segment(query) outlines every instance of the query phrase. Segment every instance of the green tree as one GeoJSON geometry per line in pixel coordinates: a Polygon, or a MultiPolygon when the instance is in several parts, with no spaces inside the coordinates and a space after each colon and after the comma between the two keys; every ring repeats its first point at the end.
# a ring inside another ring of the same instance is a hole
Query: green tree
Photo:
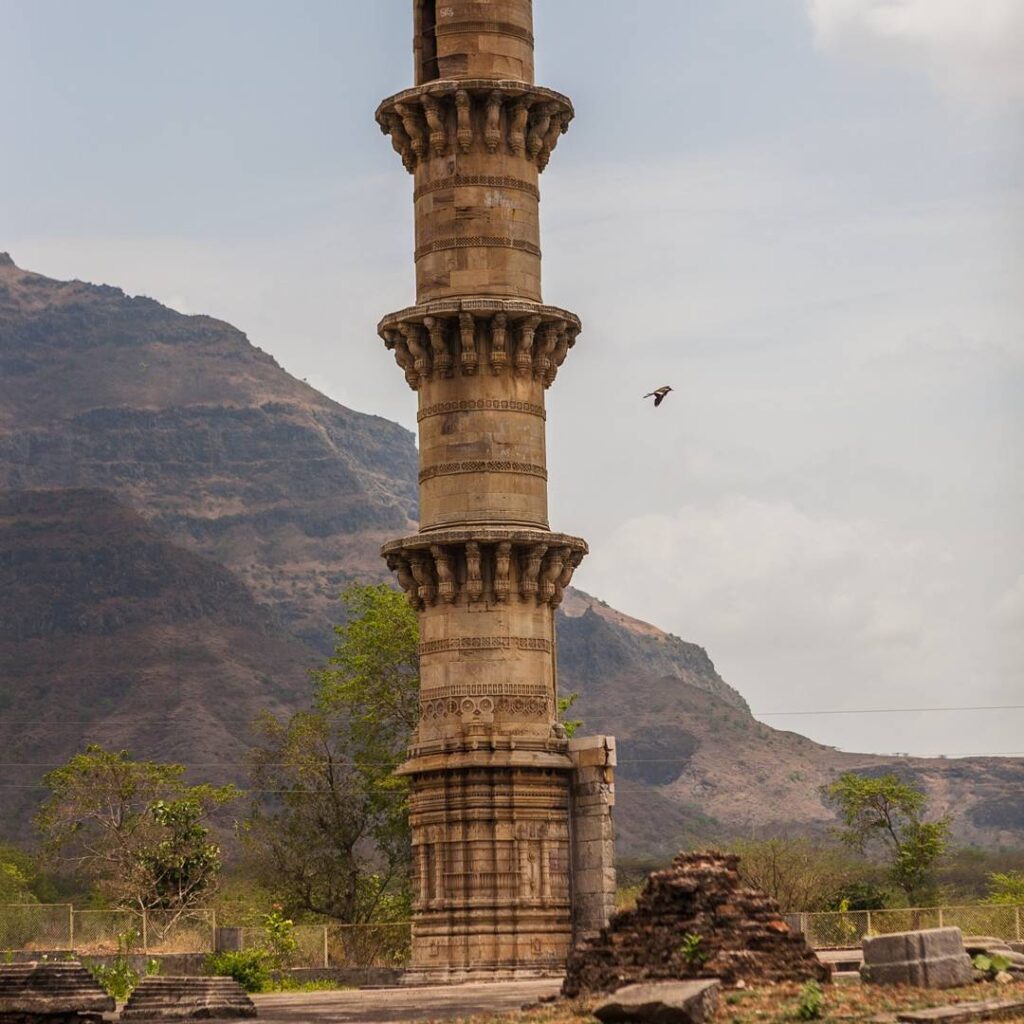
{"type": "Polygon", "coordinates": [[[1009,872],[994,872],[989,874],[989,892],[984,902],[991,904],[1019,905],[1024,907],[1024,872],[1011,871],[1009,872]]]}
{"type": "Polygon", "coordinates": [[[929,822],[922,819],[926,806],[926,794],[901,781],[894,773],[871,779],[854,773],[846,773],[822,790],[824,796],[838,811],[844,827],[840,831],[840,838],[863,853],[872,847],[881,848],[887,863],[887,873],[892,883],[902,891],[911,906],[927,902],[934,892],[936,866],[948,847],[951,821],[948,816],[929,822]]]}
{"type": "Polygon", "coordinates": [[[244,832],[251,861],[263,884],[278,892],[292,911],[313,912],[351,924],[407,914],[409,869],[408,782],[393,772],[406,756],[409,738],[418,718],[418,630],[415,614],[402,594],[385,585],[349,587],[343,595],[348,618],[345,624],[336,628],[336,649],[326,668],[315,673],[313,706],[281,722],[266,714],[257,722],[263,741],[253,754],[251,776],[263,798],[255,802],[244,832]]]}
{"type": "Polygon", "coordinates": [[[55,902],[56,892],[52,880],[43,873],[36,856],[14,846],[0,843],[0,904],[55,902]]]}
{"type": "Polygon", "coordinates": [[[185,784],[182,765],[132,760],[127,751],[111,752],[92,744],[65,765],[48,773],[43,780],[51,793],[36,817],[46,851],[57,863],[91,882],[100,896],[119,907],[180,913],[206,900],[214,891],[221,864],[219,846],[210,840],[205,818],[209,811],[234,797],[234,788],[185,784]]]}

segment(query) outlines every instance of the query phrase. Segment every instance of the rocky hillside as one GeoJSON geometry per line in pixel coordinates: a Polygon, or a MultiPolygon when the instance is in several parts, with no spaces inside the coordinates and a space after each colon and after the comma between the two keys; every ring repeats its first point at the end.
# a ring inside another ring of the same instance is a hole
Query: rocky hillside
{"type": "Polygon", "coordinates": [[[0,254],[0,489],[71,487],[108,488],[139,510],[168,538],[219,562],[231,570],[299,636],[322,651],[328,644],[336,594],[349,579],[385,573],[377,552],[381,540],[409,529],[416,516],[416,453],[412,435],[395,423],[346,409],[293,378],[231,325],[203,316],[183,316],[147,298],[129,297],[117,288],[53,280],[18,269],[7,254],[0,254]]]}
{"type": "MultiPolygon", "coordinates": [[[[32,779],[90,739],[129,746],[136,754],[201,764],[210,780],[232,778],[245,745],[245,727],[259,708],[286,709],[302,698],[306,671],[329,647],[339,588],[350,579],[383,579],[380,541],[415,527],[416,455],[412,434],[387,420],[350,411],[288,375],[233,327],[208,317],[182,315],[112,287],[56,281],[20,269],[0,254],[0,491],[0,737],[10,761],[32,761],[32,779]]],[[[621,743],[617,816],[622,852],[666,856],[688,841],[743,832],[819,831],[831,820],[817,788],[844,769],[887,770],[892,760],[843,754],[754,721],[742,697],[719,677],[705,651],[578,592],[569,593],[559,617],[559,667],[561,688],[582,694],[577,708],[589,731],[614,732],[621,743]]],[[[990,845],[1024,841],[1024,761],[992,759],[965,761],[900,760],[896,768],[928,787],[937,809],[953,811],[961,838],[990,845]]],[[[9,833],[39,794],[14,779],[0,795],[9,833]]]]}
{"type": "Polygon", "coordinates": [[[5,764],[0,789],[0,821],[23,824],[40,800],[39,777],[89,741],[128,748],[142,756],[211,767],[219,779],[239,780],[252,721],[263,708],[279,713],[295,706],[307,689],[306,670],[312,662],[310,650],[280,627],[269,610],[256,603],[246,587],[225,567],[170,542],[107,491],[65,489],[0,493],[0,746],[5,764]]]}

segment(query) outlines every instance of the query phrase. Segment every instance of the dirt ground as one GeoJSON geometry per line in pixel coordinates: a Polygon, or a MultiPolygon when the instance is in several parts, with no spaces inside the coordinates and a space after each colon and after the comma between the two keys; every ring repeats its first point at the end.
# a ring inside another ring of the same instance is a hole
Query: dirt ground
{"type": "MultiPolygon", "coordinates": [[[[589,1001],[547,1003],[524,1011],[523,1006],[559,992],[560,980],[550,980],[418,988],[371,989],[314,993],[289,993],[255,996],[261,1024],[387,1024],[391,1022],[472,1020],[479,1024],[594,1024],[589,1001]]],[[[848,983],[824,986],[823,1021],[844,1022],[895,1020],[894,1011],[986,999],[1024,999],[1024,984],[1003,985],[977,984],[963,989],[940,991],[874,987],[848,983]]],[[[780,985],[754,989],[725,991],[716,1021],[720,1024],[768,1024],[796,1022],[801,990],[799,985],[780,985]]]]}
{"type": "Polygon", "coordinates": [[[555,978],[535,981],[503,982],[417,988],[370,989],[308,993],[284,993],[254,996],[261,1024],[386,1024],[410,1021],[444,1021],[472,1017],[492,1018],[520,1010],[523,1005],[558,992],[562,979],[555,978]]]}

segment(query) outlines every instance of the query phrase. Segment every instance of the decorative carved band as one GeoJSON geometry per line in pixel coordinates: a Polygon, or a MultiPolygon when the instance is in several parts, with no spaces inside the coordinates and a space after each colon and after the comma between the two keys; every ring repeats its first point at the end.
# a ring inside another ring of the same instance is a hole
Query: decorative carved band
{"type": "Polygon", "coordinates": [[[415,253],[415,259],[419,260],[425,256],[436,252],[467,248],[509,248],[528,253],[537,257],[541,256],[540,248],[527,240],[498,236],[470,236],[460,237],[441,238],[416,248],[415,253]]]}
{"type": "Polygon", "coordinates": [[[470,175],[458,174],[423,184],[414,190],[414,200],[437,191],[458,187],[467,187],[476,186],[507,189],[523,191],[540,201],[540,190],[532,183],[510,176],[470,175]]]}
{"type": "Polygon", "coordinates": [[[423,655],[458,651],[475,650],[509,650],[513,649],[539,651],[550,654],[552,648],[551,641],[543,638],[496,636],[494,637],[459,637],[420,642],[418,646],[418,654],[423,655]]]}
{"type": "Polygon", "coordinates": [[[497,22],[473,20],[467,21],[454,21],[444,20],[438,22],[434,30],[437,35],[441,35],[483,32],[493,34],[498,34],[515,37],[533,45],[534,41],[533,33],[527,28],[507,22],[497,22]]]}
{"type": "Polygon", "coordinates": [[[486,399],[451,401],[433,404],[422,409],[417,413],[417,422],[431,417],[459,412],[490,411],[511,411],[523,413],[546,419],[546,411],[542,405],[512,400],[486,399]]]}
{"type": "Polygon", "coordinates": [[[422,468],[419,474],[420,483],[439,476],[454,475],[469,473],[513,473],[536,476],[547,480],[547,471],[545,467],[535,464],[494,460],[468,460],[459,462],[442,463],[422,468]]]}
{"type": "Polygon", "coordinates": [[[502,527],[489,527],[469,529],[454,529],[436,532],[432,530],[387,542],[382,548],[382,556],[405,550],[427,549],[435,545],[460,545],[473,541],[483,544],[495,544],[507,542],[523,545],[532,545],[543,542],[555,546],[568,546],[585,554],[588,550],[586,542],[582,538],[545,530],[502,527]]]}
{"type": "Polygon", "coordinates": [[[497,696],[546,696],[550,691],[550,687],[542,683],[500,682],[496,683],[463,683],[421,690],[420,700],[434,700],[452,697],[497,696]]]}
{"type": "Polygon", "coordinates": [[[421,716],[424,721],[453,718],[471,721],[491,722],[495,712],[514,715],[520,718],[530,718],[551,719],[553,710],[550,699],[544,696],[530,696],[496,697],[484,696],[480,697],[446,698],[420,701],[421,716]]]}

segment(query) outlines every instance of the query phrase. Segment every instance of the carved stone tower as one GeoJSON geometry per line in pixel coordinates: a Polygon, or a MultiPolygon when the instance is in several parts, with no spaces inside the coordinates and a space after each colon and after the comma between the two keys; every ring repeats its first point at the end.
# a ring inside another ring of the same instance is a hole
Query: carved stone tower
{"type": "Polygon", "coordinates": [[[419,399],[420,531],[384,545],[383,553],[420,617],[421,717],[403,772],[411,778],[414,884],[413,968],[421,976],[452,978],[561,970],[573,935],[599,927],[609,901],[613,740],[568,741],[557,722],[554,611],[588,547],[582,539],[551,532],[548,522],[545,441],[545,395],[581,331],[576,315],[542,303],[538,178],[574,114],[568,98],[533,84],[532,0],[415,0],[415,87],[381,102],[375,117],[414,179],[416,305],[383,317],[378,331],[419,399]],[[578,837],[569,826],[571,813],[583,823],[578,837]]]}

